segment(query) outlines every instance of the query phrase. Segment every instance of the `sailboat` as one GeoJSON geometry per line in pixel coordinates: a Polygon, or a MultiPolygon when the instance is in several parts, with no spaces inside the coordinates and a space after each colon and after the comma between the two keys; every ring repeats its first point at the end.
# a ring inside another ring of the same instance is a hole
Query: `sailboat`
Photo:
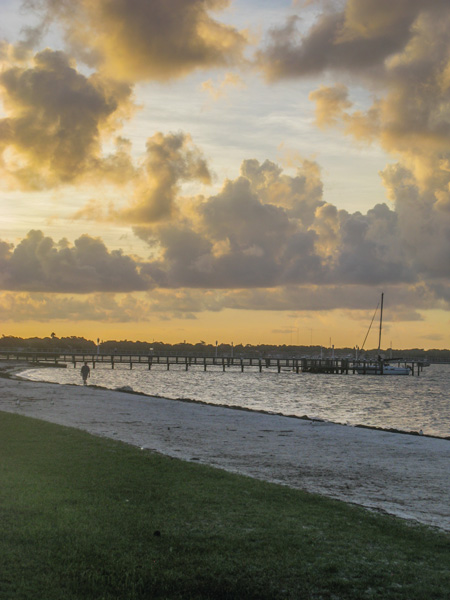
{"type": "MultiPolygon", "coordinates": [[[[365,362],[361,365],[356,366],[355,370],[359,374],[386,375],[409,375],[411,371],[409,367],[405,366],[405,367],[391,365],[387,362],[379,355],[376,361],[365,362]]],[[[381,346],[382,324],[383,314],[384,292],[381,295],[380,317],[379,330],[379,335],[378,352],[379,354],[381,346]]],[[[375,316],[375,313],[364,341],[362,347],[363,348],[375,316]]]]}

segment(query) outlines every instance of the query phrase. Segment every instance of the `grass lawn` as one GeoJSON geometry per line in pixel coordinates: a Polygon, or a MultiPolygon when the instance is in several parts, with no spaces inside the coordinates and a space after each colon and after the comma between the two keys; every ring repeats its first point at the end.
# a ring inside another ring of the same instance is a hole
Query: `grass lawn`
{"type": "Polygon", "coordinates": [[[368,599],[443,600],[450,597],[450,535],[306,493],[166,457],[86,433],[0,411],[0,600],[203,599],[368,599]]]}

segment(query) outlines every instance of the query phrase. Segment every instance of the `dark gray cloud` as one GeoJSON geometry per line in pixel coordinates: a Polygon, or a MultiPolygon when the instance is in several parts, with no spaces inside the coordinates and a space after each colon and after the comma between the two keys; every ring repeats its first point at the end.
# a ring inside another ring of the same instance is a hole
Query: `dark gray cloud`
{"type": "Polygon", "coordinates": [[[410,172],[410,187],[405,187],[406,173],[393,166],[383,174],[384,182],[395,202],[396,211],[381,203],[366,213],[350,213],[323,202],[318,191],[322,187],[309,163],[291,176],[273,163],[250,160],[243,163],[240,177],[226,182],[219,193],[208,198],[191,199],[184,211],[181,207],[177,217],[142,227],[141,236],[152,248],[152,258],[139,262],[119,251],[109,252],[102,241],[85,235],[70,244],[66,240],[56,243],[39,231],[33,231],[15,247],[0,241],[0,289],[30,292],[74,293],[152,291],[153,302],[166,290],[223,290],[222,295],[208,298],[209,307],[240,307],[247,297],[245,290],[257,290],[268,299],[260,305],[283,311],[283,294],[288,308],[300,292],[305,303],[314,302],[317,310],[333,307],[332,290],[335,295],[335,307],[351,307],[352,289],[360,299],[373,297],[375,289],[392,288],[400,299],[398,288],[403,285],[409,294],[423,292],[419,305],[445,304],[448,270],[450,213],[444,209],[429,213],[429,203],[420,201],[422,193],[410,172]]]}
{"type": "MultiPolygon", "coordinates": [[[[216,312],[227,309],[240,310],[271,311],[282,311],[298,315],[301,311],[326,312],[333,310],[346,311],[349,317],[358,321],[363,313],[366,322],[372,315],[379,297],[379,289],[366,285],[323,285],[319,286],[305,285],[291,285],[268,288],[220,289],[186,289],[174,291],[170,289],[154,289],[148,297],[152,313],[177,315],[182,314],[194,314],[206,311],[216,312]]],[[[417,321],[423,319],[419,312],[437,307],[448,310],[450,305],[448,289],[435,289],[422,283],[409,285],[388,284],[382,287],[385,293],[385,322],[398,321],[417,321]]],[[[361,331],[363,336],[367,330],[367,323],[361,331]]]]}
{"type": "Polygon", "coordinates": [[[404,49],[414,36],[413,25],[423,12],[449,9],[446,0],[398,0],[394,2],[387,0],[348,0],[344,3],[325,4],[326,9],[322,12],[306,35],[301,35],[297,28],[299,16],[290,17],[285,26],[272,31],[267,45],[258,55],[260,65],[269,79],[274,80],[286,77],[294,77],[316,75],[326,71],[355,72],[366,75],[368,70],[379,72],[388,58],[404,49]]]}
{"type": "Polygon", "coordinates": [[[39,231],[33,230],[15,247],[0,243],[0,289],[5,290],[67,293],[116,292],[126,292],[150,289],[150,283],[139,274],[138,264],[120,251],[109,252],[101,240],[84,235],[77,239],[72,247],[65,239],[57,243],[39,231]]]}
{"type": "Polygon", "coordinates": [[[260,63],[270,79],[320,74],[343,79],[350,87],[338,81],[333,85],[321,86],[309,95],[316,104],[316,122],[321,127],[337,127],[360,142],[376,143],[401,162],[386,168],[381,176],[395,211],[377,207],[366,215],[349,214],[318,210],[313,227],[318,235],[321,254],[325,258],[327,250],[335,249],[328,262],[333,277],[342,282],[409,281],[419,276],[427,280],[449,278],[450,234],[450,45],[450,12],[447,0],[347,0],[337,3],[325,3],[314,25],[301,36],[298,32],[296,19],[291,19],[285,27],[272,33],[268,44],[260,54],[260,63]],[[354,108],[351,85],[356,83],[366,87],[374,100],[367,110],[354,108]]]}
{"type": "Polygon", "coordinates": [[[153,248],[159,248],[159,258],[144,265],[142,272],[148,274],[160,287],[181,288],[179,287],[228,289],[239,288],[272,288],[289,285],[324,284],[377,285],[416,281],[417,273],[403,245],[397,214],[386,205],[377,205],[365,215],[358,212],[351,214],[324,203],[319,192],[322,188],[314,170],[313,185],[305,183],[311,170],[309,165],[293,177],[289,176],[272,162],[244,161],[241,171],[242,175],[233,181],[227,181],[219,194],[198,202],[182,222],[168,222],[163,226],[153,228],[150,240],[153,248]]]}
{"type": "Polygon", "coordinates": [[[345,211],[339,211],[339,239],[334,267],[332,273],[334,280],[343,284],[389,284],[414,282],[417,278],[407,253],[399,237],[400,231],[397,214],[385,204],[377,205],[365,215],[358,213],[350,214],[345,211]]]}
{"type": "Polygon", "coordinates": [[[281,168],[271,161],[266,160],[262,163],[254,159],[243,160],[240,173],[251,183],[252,188],[262,203],[275,205],[285,208],[288,215],[300,219],[304,226],[310,226],[314,219],[316,209],[324,204],[323,195],[323,184],[319,165],[314,161],[303,159],[294,176],[290,176],[283,173],[281,168]]]}
{"type": "Polygon", "coordinates": [[[382,173],[383,181],[391,198],[394,202],[399,225],[398,230],[404,249],[414,264],[417,271],[423,278],[431,280],[435,278],[450,278],[450,212],[447,207],[447,200],[450,188],[450,173],[448,173],[446,185],[441,188],[435,185],[421,186],[412,172],[399,165],[391,165],[382,173]],[[441,190],[443,195],[438,195],[441,190]]]}
{"type": "MultiPolygon", "coordinates": [[[[50,293],[6,292],[0,293],[0,317],[3,322],[19,322],[39,319],[40,321],[69,320],[75,323],[79,321],[100,321],[112,323],[147,322],[153,319],[194,318],[196,314],[206,311],[239,310],[282,311],[298,314],[304,311],[316,313],[343,310],[357,321],[364,315],[371,314],[375,308],[374,288],[370,286],[342,286],[338,285],[306,286],[292,286],[269,289],[256,288],[236,290],[186,289],[177,291],[156,289],[147,295],[93,293],[88,296],[50,293]]],[[[426,286],[419,284],[413,286],[391,285],[384,287],[386,298],[384,319],[388,330],[390,321],[417,321],[423,318],[418,311],[437,308],[448,310],[450,306],[450,288],[441,286],[426,286]]],[[[365,327],[360,330],[363,338],[366,331],[365,327]]]]}

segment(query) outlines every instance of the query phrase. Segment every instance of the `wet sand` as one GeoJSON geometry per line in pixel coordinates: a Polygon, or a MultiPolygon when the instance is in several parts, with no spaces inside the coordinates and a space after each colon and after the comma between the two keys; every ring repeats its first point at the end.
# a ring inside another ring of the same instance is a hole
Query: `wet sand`
{"type": "Polygon", "coordinates": [[[84,430],[96,435],[108,437],[180,459],[197,462],[338,499],[450,531],[450,441],[440,439],[344,426],[321,421],[312,421],[177,400],[171,400],[85,386],[68,386],[1,378],[0,383],[0,411],[11,412],[84,430]]]}

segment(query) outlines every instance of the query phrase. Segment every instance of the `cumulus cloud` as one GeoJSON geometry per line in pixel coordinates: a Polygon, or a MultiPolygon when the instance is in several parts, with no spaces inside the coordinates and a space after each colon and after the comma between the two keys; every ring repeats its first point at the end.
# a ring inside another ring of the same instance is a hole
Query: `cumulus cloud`
{"type": "MultiPolygon", "coordinates": [[[[56,243],[39,231],[33,231],[16,246],[0,241],[0,289],[28,292],[77,293],[152,291],[152,303],[157,302],[158,295],[170,290],[176,298],[189,290],[222,290],[221,295],[208,295],[208,306],[244,308],[247,289],[267,296],[267,302],[260,300],[261,305],[283,310],[283,292],[289,306],[292,290],[302,289],[303,298],[314,299],[318,307],[333,307],[332,292],[340,287],[347,290],[336,296],[335,306],[343,306],[353,292],[360,297],[374,297],[374,288],[396,288],[403,285],[410,290],[425,286],[429,298],[445,303],[445,279],[448,275],[449,239],[447,235],[450,217],[446,212],[427,214],[427,205],[416,202],[420,194],[414,177],[410,173],[410,186],[405,188],[406,173],[393,166],[382,175],[395,203],[396,211],[381,203],[365,214],[348,212],[323,201],[319,174],[311,161],[304,161],[293,175],[289,175],[273,162],[251,159],[242,163],[241,174],[234,180],[227,180],[217,195],[191,199],[188,209],[180,208],[178,218],[155,221],[146,229],[144,214],[139,235],[151,245],[151,257],[144,261],[139,261],[118,251],[109,252],[101,240],[83,235],[71,245],[66,239],[56,243]],[[436,244],[425,246],[431,236],[435,236],[436,244]],[[305,296],[307,289],[316,291],[305,296]]],[[[195,313],[194,308],[186,308],[186,315],[195,313]]],[[[158,138],[164,148],[166,139],[158,138]]]]}
{"type": "Polygon", "coordinates": [[[306,159],[299,159],[300,164],[297,168],[295,176],[284,174],[282,170],[277,164],[267,160],[262,163],[254,159],[242,161],[241,174],[250,181],[252,188],[264,204],[271,204],[285,208],[290,216],[300,219],[304,226],[308,226],[313,222],[316,209],[324,203],[323,196],[323,185],[320,168],[317,162],[306,159]]]}
{"type": "Polygon", "coordinates": [[[322,246],[326,236],[340,248],[338,260],[334,259],[334,272],[346,281],[353,274],[360,281],[369,257],[373,258],[372,278],[377,271],[380,280],[388,277],[389,271],[403,281],[410,280],[413,265],[418,275],[429,281],[433,278],[446,278],[450,273],[448,265],[450,230],[450,16],[447,0],[347,0],[341,3],[321,3],[322,9],[314,25],[301,37],[296,19],[290,19],[285,27],[272,32],[269,42],[259,55],[260,64],[271,80],[322,74],[340,79],[334,85],[321,86],[309,95],[316,107],[316,123],[320,128],[337,127],[359,142],[376,143],[398,160],[398,164],[387,167],[381,174],[388,198],[394,203],[395,211],[381,213],[376,206],[378,226],[383,221],[382,235],[375,237],[370,233],[374,216],[340,215],[320,214],[314,227],[322,246]],[[366,87],[373,99],[367,108],[357,106],[352,97],[354,81],[366,87]],[[358,248],[358,257],[351,266],[354,247],[358,248]]]}
{"type": "Polygon", "coordinates": [[[161,288],[271,288],[294,285],[376,285],[415,281],[417,276],[403,243],[397,214],[386,205],[377,205],[365,215],[358,212],[352,214],[324,202],[321,195],[322,187],[318,173],[311,161],[305,161],[294,176],[287,175],[278,165],[269,161],[261,163],[254,159],[243,162],[240,176],[233,181],[227,180],[218,195],[200,199],[180,221],[168,222],[152,230],[151,246],[159,250],[159,257],[144,264],[141,270],[161,288]]]}
{"type": "Polygon", "coordinates": [[[3,39],[4,40],[0,40],[0,68],[2,69],[10,65],[28,61],[32,54],[31,49],[27,43],[23,42],[19,42],[15,44],[10,43],[3,39]]]}
{"type": "Polygon", "coordinates": [[[136,181],[134,194],[130,204],[117,213],[116,217],[120,220],[128,223],[135,224],[142,229],[147,225],[172,217],[176,209],[176,203],[181,183],[185,181],[199,181],[206,184],[211,182],[211,175],[206,161],[201,152],[193,143],[189,135],[183,133],[169,134],[158,132],[147,140],[146,154],[136,181]]]}
{"type": "Polygon", "coordinates": [[[65,183],[71,183],[83,176],[90,174],[118,177],[124,170],[130,173],[132,169],[125,145],[119,139],[117,151],[109,156],[102,156],[102,137],[113,132],[130,113],[132,107],[131,88],[126,84],[114,82],[96,74],[87,77],[77,71],[75,63],[63,52],[47,49],[35,55],[31,65],[10,66],[0,73],[0,91],[7,117],[0,120],[0,149],[4,170],[25,188],[38,189],[65,183]]]}
{"type": "MultiPolygon", "coordinates": [[[[450,16],[447,0],[343,0],[339,2],[307,1],[322,8],[313,27],[301,33],[299,16],[291,17],[283,27],[271,31],[267,44],[258,54],[258,64],[270,81],[325,74],[328,84],[311,91],[310,98],[316,108],[316,123],[320,128],[337,127],[359,142],[376,143],[400,161],[380,173],[391,207],[380,202],[365,214],[341,210],[325,201],[320,169],[316,161],[304,159],[289,174],[272,161],[244,160],[238,177],[225,181],[219,193],[187,198],[185,183],[209,184],[212,176],[205,158],[186,133],[157,133],[148,139],[143,161],[133,166],[130,143],[115,134],[133,109],[131,82],[174,79],[200,68],[231,67],[242,61],[247,35],[212,18],[212,13],[229,5],[228,0],[28,0],[24,4],[44,11],[44,27],[54,20],[64,27],[67,45],[77,58],[98,71],[84,75],[67,54],[46,49],[32,57],[30,49],[39,37],[39,29],[29,30],[24,41],[15,45],[0,43],[0,91],[6,117],[0,120],[0,165],[11,182],[33,190],[99,179],[129,184],[121,204],[105,206],[96,199],[77,212],[76,217],[124,223],[151,246],[151,256],[144,262],[106,248],[102,240],[83,235],[72,244],[65,240],[56,242],[35,230],[16,245],[0,242],[0,315],[14,314],[16,319],[81,318],[125,321],[150,312],[191,316],[201,310],[243,309],[288,310],[357,310],[373,306],[374,291],[382,286],[404,319],[421,317],[409,309],[449,308],[450,204],[450,16]],[[366,86],[371,100],[362,105],[353,83],[366,86]],[[130,293],[152,291],[145,299],[130,293]],[[105,139],[114,150],[105,155],[105,139]]],[[[206,81],[202,88],[216,99],[244,82],[229,71],[221,82],[206,81]]]]}
{"type": "Polygon", "coordinates": [[[413,283],[417,278],[411,259],[399,236],[401,231],[398,225],[397,214],[385,204],[377,205],[365,215],[358,212],[350,214],[345,211],[339,211],[339,223],[336,229],[339,242],[334,253],[332,276],[335,282],[346,284],[357,284],[380,285],[388,283],[413,283]]]}
{"type": "MultiPolygon", "coordinates": [[[[342,3],[324,3],[325,7],[310,30],[305,35],[301,35],[297,27],[299,22],[299,16],[290,17],[285,26],[271,30],[269,41],[265,48],[258,53],[260,65],[269,79],[274,80],[286,77],[294,77],[319,74],[325,71],[351,72],[367,75],[369,71],[372,76],[378,73],[387,59],[402,50],[414,36],[414,25],[424,12],[445,12],[448,8],[447,0],[397,0],[393,2],[386,0],[347,0],[342,8],[342,3]]],[[[324,4],[318,0],[310,4],[324,4]]]]}
{"type": "Polygon", "coordinates": [[[141,270],[161,286],[174,288],[183,287],[222,288],[241,287],[269,287],[297,278],[303,281],[311,277],[316,268],[319,273],[321,269],[320,261],[314,251],[314,232],[308,232],[300,219],[294,215],[305,213],[306,221],[310,220],[312,206],[321,204],[317,194],[316,185],[309,185],[311,178],[315,183],[315,174],[310,177],[307,166],[304,173],[300,168],[296,177],[286,176],[277,165],[268,161],[262,164],[254,160],[243,162],[240,177],[233,181],[226,181],[219,194],[199,200],[184,217],[182,222],[167,223],[155,229],[152,243],[158,245],[160,253],[158,260],[147,263],[141,270]],[[301,270],[297,263],[301,260],[302,266],[301,270]]]}
{"type": "Polygon", "coordinates": [[[205,158],[200,150],[192,141],[190,136],[182,132],[165,134],[158,132],[147,140],[145,154],[138,165],[127,173],[125,159],[129,156],[126,139],[119,146],[119,151],[111,157],[104,160],[101,171],[109,174],[110,169],[117,177],[123,177],[122,183],[128,183],[129,193],[121,207],[116,206],[111,200],[107,205],[103,200],[93,198],[73,215],[73,219],[84,219],[100,221],[114,221],[131,225],[136,235],[147,241],[153,234],[153,226],[158,223],[180,217],[180,205],[186,199],[180,198],[180,191],[184,182],[199,182],[206,185],[211,183],[212,176],[205,158]]]}
{"type": "Polygon", "coordinates": [[[240,60],[247,41],[245,32],[239,32],[234,27],[223,24],[213,18],[211,12],[225,9],[229,4],[229,0],[110,0],[26,0],[24,5],[44,12],[44,23],[55,19],[64,27],[67,41],[72,51],[85,62],[116,78],[129,81],[148,80],[166,80],[184,75],[195,69],[230,65],[240,60]]]}
{"type": "Polygon", "coordinates": [[[150,281],[140,275],[138,266],[132,258],[124,255],[121,251],[108,251],[102,240],[84,234],[71,245],[64,239],[57,243],[39,231],[33,230],[15,247],[4,242],[0,243],[0,289],[33,292],[79,293],[104,292],[122,292],[144,290],[151,288],[150,281]]]}
{"type": "Polygon", "coordinates": [[[322,86],[309,96],[316,104],[316,119],[319,126],[323,127],[342,123],[346,132],[359,139],[377,140],[385,150],[398,156],[413,169],[422,182],[433,176],[437,160],[449,152],[450,56],[448,51],[450,40],[450,14],[446,0],[400,0],[394,3],[383,0],[346,0],[341,11],[329,8],[324,10],[310,30],[302,37],[296,37],[292,26],[272,36],[272,41],[261,54],[261,65],[276,79],[286,77],[301,77],[308,73],[336,75],[354,83],[356,76],[359,85],[365,85],[374,96],[374,102],[368,110],[350,110],[353,105],[348,88],[341,81],[333,86],[322,86]]]}
{"type": "Polygon", "coordinates": [[[386,187],[391,198],[395,204],[399,225],[399,230],[405,249],[415,264],[417,271],[425,278],[448,278],[450,274],[450,212],[442,209],[440,203],[436,201],[436,189],[423,188],[419,183],[413,173],[401,165],[393,165],[386,168],[382,174],[383,182],[386,187]]]}

